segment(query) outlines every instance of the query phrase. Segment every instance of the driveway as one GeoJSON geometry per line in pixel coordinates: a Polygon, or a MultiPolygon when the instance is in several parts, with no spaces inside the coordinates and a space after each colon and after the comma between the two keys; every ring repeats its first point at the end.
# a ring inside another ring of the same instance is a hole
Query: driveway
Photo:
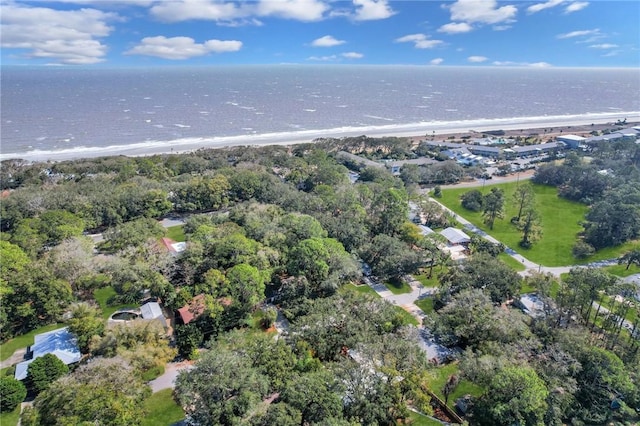
{"type": "Polygon", "coordinates": [[[166,364],[165,369],[165,373],[153,380],[148,383],[151,388],[153,393],[157,392],[164,389],[174,388],[176,379],[180,371],[188,370],[193,368],[193,361],[181,361],[183,362],[171,363],[166,364]]]}

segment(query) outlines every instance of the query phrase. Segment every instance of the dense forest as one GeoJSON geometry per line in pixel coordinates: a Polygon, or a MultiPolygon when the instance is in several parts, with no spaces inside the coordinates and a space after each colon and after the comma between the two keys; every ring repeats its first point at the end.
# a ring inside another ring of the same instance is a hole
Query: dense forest
{"type": "MultiPolygon", "coordinates": [[[[165,363],[175,359],[195,360],[192,368],[179,374],[173,396],[192,424],[303,425],[382,425],[411,423],[413,411],[438,416],[461,381],[477,390],[463,416],[466,423],[484,425],[638,424],[640,404],[640,355],[638,337],[638,305],[630,302],[637,289],[598,268],[574,268],[563,278],[536,273],[523,277],[498,257],[503,248],[474,237],[467,260],[454,262],[442,252],[439,234],[424,235],[410,219],[410,203],[423,223],[437,230],[455,224],[455,220],[418,185],[452,183],[478,174],[402,138],[359,137],[293,146],[240,147],[144,157],[111,157],[50,163],[3,162],[0,171],[1,200],[0,209],[0,339],[4,342],[51,324],[66,325],[77,338],[84,360],[68,369],[49,359],[31,363],[25,385],[6,374],[0,380],[3,398],[2,411],[11,411],[26,395],[35,396],[34,405],[22,413],[22,425],[138,425],[144,417],[141,407],[151,394],[146,382],[162,373],[165,363]],[[398,306],[359,290],[371,275],[380,283],[401,284],[409,274],[420,274],[436,282],[432,309],[418,328],[398,306]],[[138,305],[144,298],[161,301],[169,314],[198,299],[197,318],[186,325],[176,324],[170,336],[157,323],[137,321],[108,325],[103,312],[110,307],[138,305]],[[434,388],[438,367],[420,346],[425,332],[452,352],[445,362],[457,366],[444,385],[434,388]],[[396,160],[428,155],[437,162],[404,167],[397,177],[383,167],[367,166],[337,154],[344,151],[377,160],[396,160]],[[159,241],[168,233],[158,220],[179,217],[187,250],[173,255],[159,241]],[[544,306],[544,315],[528,316],[514,305],[522,288],[534,289],[544,306]],[[632,331],[622,327],[621,317],[634,319],[632,331]]],[[[576,248],[589,253],[639,239],[640,231],[640,146],[634,143],[592,146],[589,151],[539,166],[532,181],[557,187],[559,196],[589,205],[576,248]]],[[[625,262],[640,264],[639,248],[624,255],[625,262]]]]}

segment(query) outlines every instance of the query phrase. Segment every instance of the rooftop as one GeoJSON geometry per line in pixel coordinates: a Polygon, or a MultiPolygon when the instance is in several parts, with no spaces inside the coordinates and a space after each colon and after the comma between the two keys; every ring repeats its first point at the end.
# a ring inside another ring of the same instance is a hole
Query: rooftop
{"type": "Polygon", "coordinates": [[[30,348],[33,355],[31,359],[17,364],[14,377],[18,380],[24,380],[27,376],[28,365],[36,359],[49,353],[54,355],[67,365],[80,361],[82,357],[76,338],[73,334],[69,332],[67,327],[65,327],[48,332],[39,334],[34,337],[34,343],[30,348]]]}

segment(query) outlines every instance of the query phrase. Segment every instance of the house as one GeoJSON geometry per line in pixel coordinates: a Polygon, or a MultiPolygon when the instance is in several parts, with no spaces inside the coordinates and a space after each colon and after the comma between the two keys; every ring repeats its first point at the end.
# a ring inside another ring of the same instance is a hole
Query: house
{"type": "Polygon", "coordinates": [[[182,307],[177,310],[178,314],[175,319],[185,325],[198,318],[206,310],[205,297],[204,293],[199,295],[195,296],[192,300],[182,307]]]}
{"type": "Polygon", "coordinates": [[[177,242],[169,238],[163,237],[162,240],[163,245],[165,246],[169,253],[170,253],[175,256],[176,255],[185,251],[186,249],[186,243],[184,242],[177,242]]]}
{"type": "Polygon", "coordinates": [[[471,242],[471,238],[465,233],[461,230],[452,227],[448,227],[439,233],[446,238],[449,244],[453,246],[460,245],[465,245],[471,242]]]}
{"type": "Polygon", "coordinates": [[[66,327],[58,329],[34,336],[34,344],[28,348],[26,356],[30,358],[16,365],[14,377],[18,380],[24,380],[27,376],[28,366],[34,360],[47,354],[52,354],[62,361],[66,366],[80,361],[82,357],[76,338],[66,327]]]}
{"type": "Polygon", "coordinates": [[[153,301],[145,303],[140,307],[140,313],[143,319],[149,321],[158,320],[166,329],[168,326],[165,316],[161,307],[158,302],[153,301]]]}
{"type": "Polygon", "coordinates": [[[497,147],[483,146],[479,146],[481,145],[475,146],[472,145],[467,148],[472,154],[492,158],[498,158],[501,153],[501,149],[497,147]]]}
{"type": "Polygon", "coordinates": [[[568,147],[574,149],[580,147],[586,139],[583,137],[575,135],[569,134],[570,135],[565,135],[557,136],[555,141],[562,142],[568,147]]]}

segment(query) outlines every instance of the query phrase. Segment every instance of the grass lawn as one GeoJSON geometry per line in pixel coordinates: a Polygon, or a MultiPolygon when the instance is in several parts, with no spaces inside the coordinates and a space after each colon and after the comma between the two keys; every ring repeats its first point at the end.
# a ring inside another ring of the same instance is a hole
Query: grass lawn
{"type": "Polygon", "coordinates": [[[102,311],[102,315],[104,319],[108,319],[110,315],[120,309],[132,306],[125,304],[116,305],[112,306],[108,306],[108,300],[112,297],[116,295],[116,291],[110,286],[94,290],[94,298],[100,307],[102,311]]]}
{"type": "Polygon", "coordinates": [[[483,221],[481,212],[474,212],[464,209],[460,202],[460,196],[471,189],[467,188],[455,188],[443,190],[439,201],[480,228],[532,261],[547,266],[563,266],[581,263],[587,263],[594,260],[616,257],[612,252],[620,249],[599,252],[587,259],[579,261],[572,256],[572,248],[576,241],[577,235],[583,229],[578,222],[584,220],[588,207],[583,204],[566,200],[558,197],[556,187],[541,185],[533,185],[536,197],[536,208],[541,216],[543,231],[543,237],[529,249],[522,249],[518,244],[521,238],[521,233],[511,224],[509,219],[517,215],[517,207],[513,199],[513,193],[518,185],[517,181],[495,185],[488,185],[483,189],[483,193],[488,193],[492,187],[499,187],[505,191],[505,218],[501,220],[496,220],[494,230],[489,230],[483,221]]]}
{"type": "Polygon", "coordinates": [[[166,228],[166,237],[171,239],[177,242],[182,242],[186,241],[186,239],[184,231],[184,225],[178,225],[166,228]]]}
{"type": "Polygon", "coordinates": [[[20,418],[20,414],[21,408],[19,404],[15,409],[11,412],[0,413],[0,426],[13,426],[17,425],[20,418]]]}
{"type": "Polygon", "coordinates": [[[419,324],[418,320],[410,313],[401,307],[399,306],[394,306],[397,312],[403,319],[404,324],[418,326],[419,324]]]}
{"type": "Polygon", "coordinates": [[[411,411],[409,417],[410,421],[405,424],[409,424],[413,426],[442,426],[442,423],[438,421],[424,415],[411,411]]]}
{"type": "Polygon", "coordinates": [[[425,314],[429,314],[433,312],[434,309],[433,304],[433,299],[430,297],[426,297],[415,301],[414,304],[418,306],[425,314]]]}
{"type": "Polygon", "coordinates": [[[433,287],[439,287],[439,282],[438,277],[442,272],[446,270],[446,268],[434,268],[431,278],[428,278],[428,271],[424,273],[417,275],[413,275],[414,278],[421,283],[424,287],[428,288],[433,287]]]}
{"type": "MultiPolygon", "coordinates": [[[[3,361],[10,357],[17,349],[25,348],[29,346],[33,345],[35,335],[66,326],[64,323],[57,323],[41,327],[31,331],[23,335],[11,339],[0,345],[0,361],[3,361]]],[[[0,425],[3,425],[1,421],[0,425]]]]}
{"type": "Polygon", "coordinates": [[[342,287],[345,291],[353,291],[364,294],[369,294],[373,295],[377,297],[380,297],[370,286],[365,284],[360,285],[356,285],[349,283],[351,284],[347,284],[342,287]]]}
{"type": "Polygon", "coordinates": [[[402,280],[398,281],[392,281],[384,282],[384,284],[392,293],[397,295],[400,294],[411,293],[412,289],[410,285],[402,280]]]}
{"type": "Polygon", "coordinates": [[[614,265],[612,266],[608,266],[603,268],[604,270],[613,275],[620,277],[625,277],[636,274],[640,273],[640,267],[635,265],[631,265],[627,271],[626,265],[614,265]]]}
{"type": "Polygon", "coordinates": [[[185,415],[182,409],[173,399],[172,395],[173,389],[165,389],[151,395],[144,403],[144,409],[147,414],[142,420],[141,425],[144,426],[169,426],[184,419],[185,415]]]}
{"type": "Polygon", "coordinates": [[[516,271],[524,271],[526,268],[523,264],[506,253],[503,252],[498,255],[498,259],[499,259],[504,263],[516,271]]]}
{"type": "MultiPolygon", "coordinates": [[[[442,389],[451,374],[459,374],[459,369],[457,363],[452,363],[429,371],[432,377],[428,384],[432,392],[433,392],[444,401],[445,399],[442,389]]],[[[454,408],[456,399],[468,394],[477,397],[483,394],[484,390],[481,386],[475,384],[463,378],[449,397],[448,406],[454,408]]]]}

